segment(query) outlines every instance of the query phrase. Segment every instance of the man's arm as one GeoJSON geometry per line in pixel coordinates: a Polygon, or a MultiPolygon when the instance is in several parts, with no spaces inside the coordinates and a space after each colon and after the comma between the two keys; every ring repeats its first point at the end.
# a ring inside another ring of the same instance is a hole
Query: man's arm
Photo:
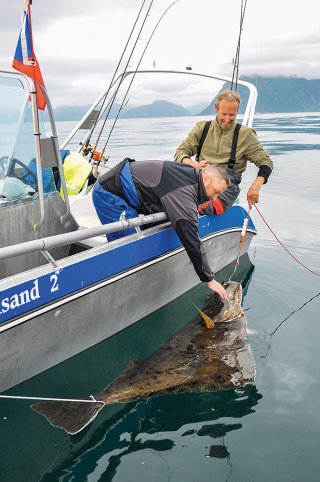
{"type": "Polygon", "coordinates": [[[200,169],[206,166],[208,163],[207,161],[203,161],[199,163],[196,161],[191,159],[197,152],[201,136],[203,129],[204,122],[202,121],[197,123],[177,149],[174,156],[174,161],[186,164],[192,166],[193,168],[200,169]]]}
{"type": "Polygon", "coordinates": [[[199,162],[196,161],[191,159],[188,157],[184,157],[181,162],[182,164],[186,164],[191,166],[196,169],[201,169],[207,166],[210,163],[206,160],[203,160],[199,162]]]}
{"type": "Polygon", "coordinates": [[[161,198],[161,202],[172,224],[192,263],[195,270],[201,281],[206,282],[211,290],[216,292],[224,299],[226,299],[227,294],[224,288],[214,278],[214,274],[211,269],[208,262],[206,252],[198,233],[198,221],[197,206],[193,198],[193,186],[186,186],[167,194],[161,198]]]}
{"type": "Polygon", "coordinates": [[[258,176],[254,181],[250,187],[247,193],[247,199],[250,209],[252,205],[259,202],[259,192],[262,186],[265,182],[265,178],[261,176],[258,176]]]}
{"type": "Polygon", "coordinates": [[[175,229],[189,257],[200,280],[207,283],[208,288],[220,295],[222,299],[227,299],[227,293],[220,283],[214,279],[214,274],[209,265],[204,247],[198,235],[198,225],[194,226],[194,224],[187,220],[179,220],[175,229]]]}
{"type": "Polygon", "coordinates": [[[247,159],[254,163],[259,169],[257,177],[253,182],[248,190],[247,195],[247,199],[250,208],[254,204],[259,202],[259,192],[263,184],[267,182],[269,177],[272,172],[273,168],[273,163],[269,155],[260,142],[257,137],[255,133],[252,131],[247,141],[248,145],[246,152],[247,159]]]}
{"type": "Polygon", "coordinates": [[[253,130],[247,128],[246,135],[244,139],[245,145],[245,151],[244,153],[247,160],[255,164],[259,169],[259,175],[263,175],[266,179],[271,172],[273,168],[273,163],[267,151],[266,151],[253,130]],[[267,172],[260,173],[260,170],[264,170],[265,166],[269,168],[268,174],[267,172]]]}

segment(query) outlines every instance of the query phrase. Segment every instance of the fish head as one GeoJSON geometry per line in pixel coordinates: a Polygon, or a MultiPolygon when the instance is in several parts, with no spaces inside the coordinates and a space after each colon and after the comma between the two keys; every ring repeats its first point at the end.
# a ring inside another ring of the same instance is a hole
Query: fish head
{"type": "Polygon", "coordinates": [[[223,300],[217,293],[213,293],[206,302],[203,311],[214,323],[219,322],[227,322],[235,320],[244,316],[244,314],[241,306],[242,298],[242,284],[232,281],[222,282],[222,285],[227,292],[228,296],[226,300],[223,300]]]}
{"type": "Polygon", "coordinates": [[[236,282],[232,281],[227,281],[222,283],[222,285],[227,292],[228,296],[228,300],[240,306],[241,306],[243,292],[241,283],[236,282]]]}

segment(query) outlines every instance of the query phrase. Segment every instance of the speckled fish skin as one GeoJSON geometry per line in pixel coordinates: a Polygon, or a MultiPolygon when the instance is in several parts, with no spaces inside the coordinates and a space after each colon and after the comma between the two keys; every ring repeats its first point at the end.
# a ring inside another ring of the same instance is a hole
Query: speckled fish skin
{"type": "Polygon", "coordinates": [[[239,350],[243,350],[246,344],[246,321],[241,307],[242,295],[242,289],[241,284],[234,282],[225,282],[224,286],[228,294],[228,300],[223,300],[215,293],[209,297],[202,310],[215,323],[212,330],[205,328],[200,314],[175,334],[160,348],[145,360],[133,360],[129,366],[104,390],[95,396],[96,400],[103,400],[106,404],[136,400],[166,393],[171,393],[219,390],[241,386],[253,379],[251,375],[240,376],[235,377],[235,372],[241,372],[242,368],[238,363],[237,354],[239,350]]]}
{"type": "Polygon", "coordinates": [[[207,315],[214,321],[214,329],[207,329],[204,325],[202,319],[199,314],[177,332],[163,345],[151,355],[143,360],[132,360],[126,369],[109,385],[103,390],[92,397],[96,400],[96,407],[92,407],[88,404],[75,402],[53,402],[43,403],[32,405],[35,410],[48,418],[53,425],[62,428],[71,434],[77,433],[90,423],[104,405],[127,402],[160,395],[187,392],[201,392],[228,389],[242,386],[253,381],[255,374],[255,365],[250,348],[246,341],[246,320],[241,306],[242,294],[241,284],[234,282],[227,282],[224,286],[228,293],[228,300],[223,300],[215,293],[208,298],[202,310],[207,315]]]}

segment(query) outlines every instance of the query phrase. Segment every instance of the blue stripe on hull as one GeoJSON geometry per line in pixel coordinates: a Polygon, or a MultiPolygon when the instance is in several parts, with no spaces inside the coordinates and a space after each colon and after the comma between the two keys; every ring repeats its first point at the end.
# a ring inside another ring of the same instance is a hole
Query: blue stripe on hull
{"type": "MultiPolygon", "coordinates": [[[[161,231],[114,248],[86,259],[81,260],[70,265],[7,289],[1,292],[0,301],[0,325],[8,321],[67,296],[100,282],[114,277],[128,270],[159,257],[181,247],[181,243],[174,229],[170,227],[161,231]]],[[[199,233],[201,238],[234,228],[241,228],[244,219],[247,214],[243,208],[236,206],[220,216],[204,216],[199,218],[199,233]]],[[[251,219],[248,228],[255,229],[251,219]]]]}

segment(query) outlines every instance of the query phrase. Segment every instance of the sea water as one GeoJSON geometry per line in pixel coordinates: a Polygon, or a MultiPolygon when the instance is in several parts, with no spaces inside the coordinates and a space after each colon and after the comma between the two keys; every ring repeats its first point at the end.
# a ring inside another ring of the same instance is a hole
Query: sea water
{"type": "MultiPolygon", "coordinates": [[[[244,305],[249,331],[248,339],[256,364],[256,378],[253,384],[241,389],[209,393],[169,395],[128,404],[105,407],[89,427],[76,437],[55,428],[30,408],[31,401],[17,400],[0,400],[0,482],[112,481],[123,482],[197,482],[318,482],[320,478],[319,446],[320,442],[320,418],[318,413],[320,400],[319,366],[320,358],[320,277],[307,269],[320,273],[320,189],[320,113],[257,115],[254,125],[260,139],[274,161],[274,170],[267,184],[262,187],[258,211],[254,208],[250,214],[259,232],[251,244],[248,258],[243,258],[236,274],[245,284],[244,305]]],[[[133,357],[147,357],[181,326],[195,316],[194,304],[201,306],[209,293],[205,284],[200,284],[185,295],[126,330],[93,348],[10,390],[14,395],[69,398],[87,397],[103,388],[114,379],[133,357]]],[[[107,149],[110,165],[126,157],[171,160],[176,147],[198,119],[194,117],[179,118],[119,120],[107,149]]],[[[258,172],[256,167],[249,165],[243,179],[240,203],[246,207],[246,191],[258,172]]],[[[61,139],[67,135],[73,123],[57,123],[61,139]]],[[[229,277],[233,266],[217,275],[219,280],[229,277]]],[[[94,324],[94,312],[88,323],[94,324]]],[[[79,137],[73,142],[76,147],[79,137]]]]}

